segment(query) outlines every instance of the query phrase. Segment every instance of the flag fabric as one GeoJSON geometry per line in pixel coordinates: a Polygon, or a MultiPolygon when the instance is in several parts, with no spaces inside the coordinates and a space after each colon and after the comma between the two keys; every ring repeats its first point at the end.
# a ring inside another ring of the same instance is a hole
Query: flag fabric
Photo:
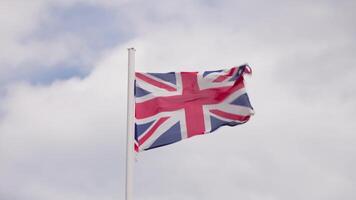
{"type": "Polygon", "coordinates": [[[158,73],[144,73],[136,72],[135,89],[135,151],[141,151],[148,150],[177,142],[183,139],[198,135],[210,133],[222,126],[233,126],[246,123],[254,112],[244,86],[244,74],[251,74],[251,68],[247,65],[238,66],[230,69],[200,72],[180,72],[158,73]]]}

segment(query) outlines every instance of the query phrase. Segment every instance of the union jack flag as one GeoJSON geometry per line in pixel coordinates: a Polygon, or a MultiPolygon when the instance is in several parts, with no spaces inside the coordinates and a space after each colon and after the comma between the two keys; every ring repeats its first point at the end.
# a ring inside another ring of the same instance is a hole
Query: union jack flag
{"type": "Polygon", "coordinates": [[[158,73],[142,73],[136,72],[135,93],[135,151],[143,151],[174,143],[186,138],[199,135],[210,133],[224,125],[233,126],[247,122],[254,112],[244,86],[244,73],[251,74],[251,68],[247,65],[238,66],[230,69],[200,72],[180,72],[158,73]]]}

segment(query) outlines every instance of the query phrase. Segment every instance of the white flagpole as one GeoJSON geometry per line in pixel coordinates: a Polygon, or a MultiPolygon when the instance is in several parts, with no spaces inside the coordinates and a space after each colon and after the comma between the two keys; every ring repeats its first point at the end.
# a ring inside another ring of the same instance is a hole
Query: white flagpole
{"type": "Polygon", "coordinates": [[[134,121],[135,101],[134,92],[135,70],[135,49],[133,48],[129,48],[128,51],[128,85],[127,108],[127,134],[126,157],[126,183],[125,200],[133,200],[133,178],[134,158],[135,154],[134,149],[134,134],[135,128],[134,121]]]}

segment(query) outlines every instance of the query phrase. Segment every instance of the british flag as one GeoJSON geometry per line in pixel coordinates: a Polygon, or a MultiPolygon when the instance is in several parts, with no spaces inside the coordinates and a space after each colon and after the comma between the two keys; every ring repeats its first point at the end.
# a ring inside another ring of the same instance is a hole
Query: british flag
{"type": "Polygon", "coordinates": [[[247,122],[254,112],[244,86],[244,74],[251,74],[251,68],[247,65],[238,66],[230,69],[200,72],[180,72],[158,73],[142,73],[136,72],[135,91],[135,151],[143,151],[174,143],[186,138],[199,135],[210,133],[224,125],[233,126],[247,122]]]}

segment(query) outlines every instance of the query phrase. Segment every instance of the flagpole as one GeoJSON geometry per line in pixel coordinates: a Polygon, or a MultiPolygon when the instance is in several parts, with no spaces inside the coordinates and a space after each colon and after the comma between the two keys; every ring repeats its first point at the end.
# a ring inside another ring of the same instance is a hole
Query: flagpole
{"type": "Polygon", "coordinates": [[[125,200],[133,200],[133,178],[134,158],[135,154],[134,149],[134,127],[135,129],[134,122],[135,101],[134,94],[135,69],[135,49],[133,48],[129,48],[128,51],[128,80],[127,113],[127,133],[126,156],[126,183],[125,200]]]}

